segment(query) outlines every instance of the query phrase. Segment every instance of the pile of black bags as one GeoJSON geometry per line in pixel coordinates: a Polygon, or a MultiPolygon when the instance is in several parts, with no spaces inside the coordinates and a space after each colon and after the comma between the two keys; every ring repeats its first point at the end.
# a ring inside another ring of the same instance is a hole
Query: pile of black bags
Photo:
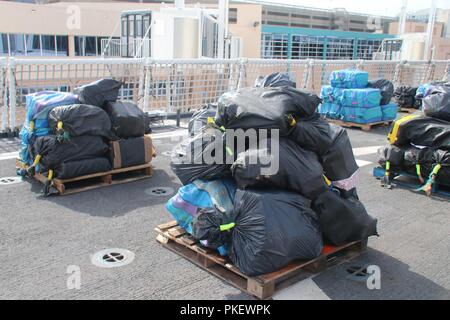
{"type": "Polygon", "coordinates": [[[314,93],[296,89],[286,75],[275,74],[256,80],[256,88],[247,88],[224,94],[219,100],[216,107],[209,106],[196,113],[190,123],[191,136],[173,150],[171,168],[185,186],[179,190],[194,189],[198,181],[220,181],[232,177],[237,188],[231,212],[216,207],[192,212],[192,205],[179,204],[185,200],[192,203],[192,199],[183,198],[185,191],[167,205],[168,210],[194,237],[213,249],[228,248],[227,253],[232,262],[245,274],[253,276],[275,271],[295,260],[311,260],[321,255],[324,244],[339,246],[351,241],[363,240],[377,234],[376,227],[378,221],[369,215],[358,198],[356,187],[358,169],[347,132],[340,127],[330,124],[315,112],[321,101],[314,93]],[[213,157],[220,162],[209,162],[213,157]],[[197,127],[193,132],[195,119],[197,127]]]}
{"type": "Polygon", "coordinates": [[[394,97],[394,101],[397,103],[400,108],[407,108],[420,109],[421,105],[421,99],[416,99],[416,93],[418,89],[418,87],[405,86],[400,86],[395,89],[395,91],[393,97],[394,97]]]}
{"type": "Polygon", "coordinates": [[[155,153],[149,136],[150,130],[145,114],[133,102],[122,102],[117,100],[122,83],[112,79],[102,79],[95,82],[76,89],[77,97],[80,103],[55,106],[50,106],[47,119],[49,130],[49,134],[30,134],[29,141],[29,151],[34,161],[28,169],[29,174],[39,173],[48,177],[48,183],[44,189],[44,192],[47,196],[50,191],[48,186],[53,178],[68,179],[90,174],[109,171],[114,168],[128,167],[150,162],[155,153]]]}
{"type": "Polygon", "coordinates": [[[420,86],[416,94],[422,101],[422,113],[407,116],[394,122],[388,137],[389,144],[379,150],[379,164],[388,172],[387,177],[392,177],[398,174],[408,174],[415,175],[423,185],[422,190],[430,194],[432,184],[436,182],[445,185],[450,185],[450,83],[433,83],[420,86]]]}

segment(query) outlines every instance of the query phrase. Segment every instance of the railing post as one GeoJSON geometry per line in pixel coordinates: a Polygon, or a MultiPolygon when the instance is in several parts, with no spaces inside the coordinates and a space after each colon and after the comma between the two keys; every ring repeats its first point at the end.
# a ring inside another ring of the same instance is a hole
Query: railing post
{"type": "Polygon", "coordinates": [[[3,103],[3,106],[1,112],[1,125],[0,132],[5,132],[6,128],[7,116],[7,107],[6,80],[6,64],[4,59],[3,58],[0,62],[0,104],[3,103]]]}
{"type": "Polygon", "coordinates": [[[16,103],[17,95],[16,91],[15,72],[15,63],[14,58],[9,58],[8,73],[9,75],[8,79],[9,83],[9,116],[10,114],[9,121],[9,127],[12,133],[13,131],[14,133],[16,126],[16,103]]]}
{"type": "Polygon", "coordinates": [[[244,86],[245,86],[246,76],[246,67],[248,63],[248,59],[247,59],[244,58],[239,61],[239,72],[237,89],[239,90],[240,89],[244,86]]]}
{"type": "Polygon", "coordinates": [[[445,72],[444,79],[441,80],[445,81],[450,81],[450,60],[447,60],[447,62],[445,72]]]}
{"type": "Polygon", "coordinates": [[[144,62],[144,73],[143,75],[144,79],[143,106],[143,110],[144,112],[148,112],[149,106],[150,93],[151,79],[150,62],[148,58],[146,58],[144,62]]]}
{"type": "Polygon", "coordinates": [[[358,61],[358,62],[356,66],[356,69],[359,70],[364,71],[364,66],[365,60],[361,59],[359,60],[358,61]]]}
{"type": "Polygon", "coordinates": [[[400,82],[402,69],[403,64],[407,61],[399,61],[395,68],[395,71],[393,79],[394,86],[397,87],[400,85],[400,82]]]}

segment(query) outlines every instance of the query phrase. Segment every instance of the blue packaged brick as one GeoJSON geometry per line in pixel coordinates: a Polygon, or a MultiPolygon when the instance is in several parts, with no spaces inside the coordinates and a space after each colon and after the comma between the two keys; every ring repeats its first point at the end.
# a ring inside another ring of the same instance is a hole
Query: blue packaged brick
{"type": "Polygon", "coordinates": [[[380,106],[375,106],[377,107],[365,108],[343,107],[341,111],[342,116],[342,120],[346,122],[351,122],[361,124],[367,124],[382,121],[383,116],[382,111],[380,106]]]}
{"type": "Polygon", "coordinates": [[[349,89],[354,88],[366,88],[368,84],[369,79],[369,75],[367,72],[356,70],[338,70],[332,72],[330,76],[330,83],[332,87],[339,88],[347,88],[349,89]]]}
{"type": "Polygon", "coordinates": [[[340,117],[341,104],[329,103],[323,103],[319,106],[318,111],[319,113],[324,116],[331,119],[339,119],[340,117]]]}
{"type": "Polygon", "coordinates": [[[391,104],[383,105],[381,106],[382,112],[383,117],[382,118],[383,121],[391,121],[396,119],[397,117],[398,109],[398,105],[395,103],[389,103],[391,104]]]}
{"type": "Polygon", "coordinates": [[[342,91],[345,89],[339,88],[335,88],[329,85],[324,85],[326,86],[322,86],[321,91],[320,97],[323,101],[325,103],[339,103],[341,99],[342,95],[342,91]]]}
{"type": "Polygon", "coordinates": [[[349,107],[370,108],[374,107],[379,106],[382,98],[381,93],[379,89],[365,88],[367,89],[343,89],[342,95],[341,102],[343,106],[349,107]]]}

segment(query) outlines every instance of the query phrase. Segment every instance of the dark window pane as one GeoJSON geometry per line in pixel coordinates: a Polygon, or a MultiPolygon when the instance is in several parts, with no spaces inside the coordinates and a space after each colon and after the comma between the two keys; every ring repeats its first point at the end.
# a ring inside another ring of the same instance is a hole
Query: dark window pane
{"type": "Polygon", "coordinates": [[[57,36],[57,55],[60,56],[68,56],[68,37],[66,36],[57,36]]]}
{"type": "Polygon", "coordinates": [[[8,35],[6,34],[0,34],[0,55],[7,55],[8,53],[8,35]]]}
{"type": "Polygon", "coordinates": [[[85,37],[85,55],[88,56],[95,56],[97,55],[96,46],[96,37],[85,37]]]}
{"type": "Polygon", "coordinates": [[[42,49],[43,55],[55,55],[55,36],[51,35],[43,35],[41,36],[42,40],[42,49]]]}

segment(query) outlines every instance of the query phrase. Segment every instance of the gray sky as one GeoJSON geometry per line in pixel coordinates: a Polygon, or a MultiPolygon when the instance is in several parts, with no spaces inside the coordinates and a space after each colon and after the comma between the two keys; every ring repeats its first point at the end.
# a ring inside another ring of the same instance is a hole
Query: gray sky
{"type": "MultiPolygon", "coordinates": [[[[310,7],[326,8],[330,9],[337,8],[344,8],[352,12],[357,12],[369,14],[392,16],[397,15],[400,11],[402,3],[402,0],[265,0],[271,2],[288,4],[292,4],[310,7]]],[[[417,10],[429,8],[432,0],[408,0],[408,11],[412,12],[417,10]]],[[[450,7],[450,0],[436,0],[437,7],[449,9],[450,7]]]]}

